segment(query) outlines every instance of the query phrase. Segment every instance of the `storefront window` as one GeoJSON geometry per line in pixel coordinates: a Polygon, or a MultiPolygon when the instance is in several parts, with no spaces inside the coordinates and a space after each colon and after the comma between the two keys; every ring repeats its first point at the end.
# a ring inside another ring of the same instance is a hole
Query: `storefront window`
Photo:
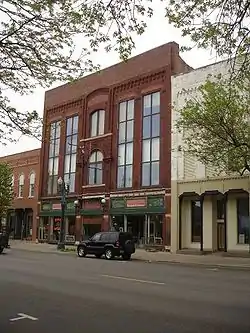
{"type": "Polygon", "coordinates": [[[54,217],[52,223],[52,239],[50,240],[55,241],[59,241],[60,229],[61,217],[54,217]]]}
{"type": "Polygon", "coordinates": [[[191,242],[200,242],[201,238],[201,205],[200,201],[191,201],[191,242]]]}
{"type": "Polygon", "coordinates": [[[75,216],[70,216],[72,217],[68,217],[68,227],[67,234],[69,235],[73,235],[71,236],[75,235],[75,216]]]}
{"type": "Polygon", "coordinates": [[[237,214],[238,234],[238,243],[241,244],[249,244],[249,229],[250,225],[249,214],[249,201],[248,197],[244,198],[239,198],[237,201],[237,214]]]}
{"type": "Polygon", "coordinates": [[[41,218],[40,222],[39,235],[39,239],[41,240],[48,241],[49,235],[49,219],[48,217],[45,217],[41,218]]]}

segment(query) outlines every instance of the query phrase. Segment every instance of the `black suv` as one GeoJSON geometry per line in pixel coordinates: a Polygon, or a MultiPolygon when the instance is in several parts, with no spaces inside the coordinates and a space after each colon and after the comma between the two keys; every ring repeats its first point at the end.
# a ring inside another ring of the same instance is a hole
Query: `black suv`
{"type": "Polygon", "coordinates": [[[121,256],[125,260],[130,260],[131,256],[135,251],[135,245],[133,240],[133,236],[127,232],[100,232],[91,237],[90,239],[79,244],[77,248],[77,252],[79,257],[84,257],[88,254],[94,255],[98,258],[102,258],[100,257],[105,254],[105,258],[108,260],[121,256]]]}

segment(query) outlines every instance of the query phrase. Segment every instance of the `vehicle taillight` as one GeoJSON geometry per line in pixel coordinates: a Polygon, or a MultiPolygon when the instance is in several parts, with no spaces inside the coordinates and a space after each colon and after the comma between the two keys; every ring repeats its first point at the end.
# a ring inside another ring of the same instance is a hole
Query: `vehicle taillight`
{"type": "Polygon", "coordinates": [[[120,245],[119,241],[116,241],[115,246],[117,247],[121,246],[120,245]]]}

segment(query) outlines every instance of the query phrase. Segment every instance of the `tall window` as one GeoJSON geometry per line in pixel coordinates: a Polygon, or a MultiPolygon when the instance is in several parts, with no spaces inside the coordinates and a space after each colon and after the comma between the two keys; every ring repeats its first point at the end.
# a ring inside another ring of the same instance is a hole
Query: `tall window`
{"type": "Polygon", "coordinates": [[[132,171],[133,163],[133,150],[134,128],[134,100],[129,100],[119,104],[119,125],[118,148],[118,161],[117,184],[117,188],[127,188],[132,187],[132,177],[133,169],[132,171]]]}
{"type": "Polygon", "coordinates": [[[243,244],[249,244],[249,230],[250,226],[249,213],[249,201],[248,197],[244,198],[239,198],[237,201],[237,213],[238,233],[238,243],[243,244]]]}
{"type": "Polygon", "coordinates": [[[67,119],[66,128],[66,139],[64,167],[64,181],[69,184],[69,191],[71,192],[75,192],[75,185],[76,165],[77,147],[78,125],[78,115],[67,119]]]}
{"type": "Polygon", "coordinates": [[[201,204],[199,200],[195,201],[191,201],[191,242],[200,242],[201,238],[201,208],[202,210],[201,204]]]}
{"type": "Polygon", "coordinates": [[[29,184],[29,197],[34,197],[35,193],[35,174],[33,171],[30,175],[29,184]]]}
{"type": "Polygon", "coordinates": [[[90,136],[93,137],[97,136],[102,135],[104,134],[104,130],[105,112],[104,110],[97,110],[91,114],[91,122],[90,120],[91,126],[91,131],[90,136]]]}
{"type": "Polygon", "coordinates": [[[89,185],[98,185],[102,184],[103,180],[102,181],[103,169],[103,155],[100,151],[96,151],[92,153],[89,160],[89,179],[88,181],[89,185]]]}
{"type": "Polygon", "coordinates": [[[12,177],[11,184],[12,190],[14,187],[15,178],[13,174],[12,177]]]}
{"type": "Polygon", "coordinates": [[[22,198],[24,193],[24,176],[22,173],[19,177],[18,186],[18,197],[22,198]]]}
{"type": "Polygon", "coordinates": [[[58,194],[57,193],[58,186],[57,182],[58,178],[59,158],[60,138],[60,121],[52,123],[51,122],[50,129],[50,140],[49,153],[48,174],[48,195],[58,194]]]}
{"type": "Polygon", "coordinates": [[[159,185],[159,172],[160,150],[160,91],[155,93],[144,96],[143,101],[143,129],[142,154],[142,186],[159,185]]]}

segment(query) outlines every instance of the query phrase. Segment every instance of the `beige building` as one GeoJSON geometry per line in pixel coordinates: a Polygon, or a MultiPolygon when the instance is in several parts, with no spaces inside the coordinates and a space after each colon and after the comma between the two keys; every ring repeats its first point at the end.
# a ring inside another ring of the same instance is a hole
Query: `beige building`
{"type": "Polygon", "coordinates": [[[173,104],[172,119],[172,159],[171,182],[171,251],[174,253],[181,250],[191,250],[215,252],[217,251],[234,252],[250,252],[249,228],[250,224],[249,215],[249,201],[250,179],[248,175],[241,177],[237,175],[228,176],[220,174],[216,174],[215,170],[202,164],[194,157],[189,155],[183,151],[183,134],[176,131],[175,124],[178,118],[178,110],[184,106],[186,100],[198,96],[197,88],[204,82],[209,74],[217,74],[221,73],[226,75],[227,71],[227,66],[226,62],[221,62],[201,68],[192,71],[186,74],[177,75],[172,77],[172,100],[173,104]]]}

